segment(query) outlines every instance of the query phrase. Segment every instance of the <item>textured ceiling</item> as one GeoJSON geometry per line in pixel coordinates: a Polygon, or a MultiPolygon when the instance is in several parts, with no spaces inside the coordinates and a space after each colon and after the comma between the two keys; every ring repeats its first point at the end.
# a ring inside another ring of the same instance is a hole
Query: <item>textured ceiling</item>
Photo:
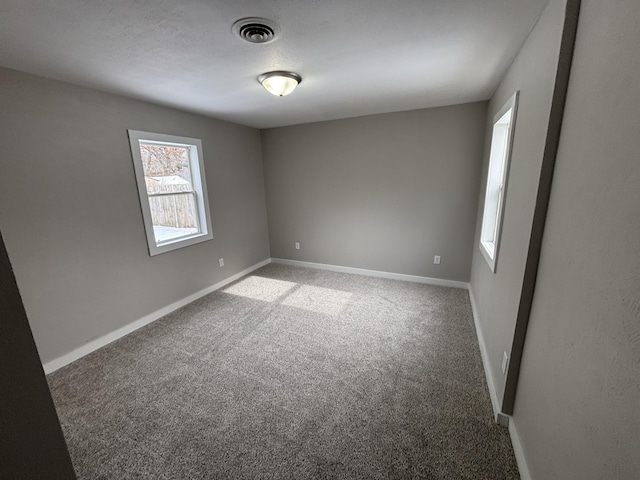
{"type": "Polygon", "coordinates": [[[453,104],[488,99],[548,0],[287,0],[0,0],[0,65],[19,70],[192,111],[246,125],[262,128],[453,104]],[[243,17],[264,17],[279,23],[282,33],[270,44],[253,44],[242,41],[231,32],[232,23],[243,17]],[[270,95],[257,83],[257,75],[270,70],[293,70],[304,78],[294,94],[281,98],[270,95]]]}

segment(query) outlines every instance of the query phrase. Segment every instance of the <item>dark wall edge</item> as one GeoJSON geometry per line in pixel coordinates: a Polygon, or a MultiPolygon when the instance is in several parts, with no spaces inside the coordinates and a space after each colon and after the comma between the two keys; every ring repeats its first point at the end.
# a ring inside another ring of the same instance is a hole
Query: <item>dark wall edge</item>
{"type": "Polygon", "coordinates": [[[44,478],[58,480],[76,479],[75,473],[47,382],[1,233],[0,234],[0,364],[0,404],[0,478],[13,479],[44,478]]]}
{"type": "Polygon", "coordinates": [[[558,62],[543,156],[526,262],[511,352],[511,356],[502,403],[502,413],[509,415],[513,414],[524,346],[535,290],[545,225],[549,203],[557,154],[560,140],[563,117],[570,77],[571,67],[578,25],[581,0],[567,0],[565,8],[562,34],[558,62]]]}

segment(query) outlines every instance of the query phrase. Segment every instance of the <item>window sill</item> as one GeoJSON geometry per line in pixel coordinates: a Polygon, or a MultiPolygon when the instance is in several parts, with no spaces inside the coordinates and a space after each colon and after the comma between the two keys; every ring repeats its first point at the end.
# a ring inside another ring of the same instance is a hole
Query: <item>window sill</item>
{"type": "Polygon", "coordinates": [[[488,264],[490,268],[492,273],[495,273],[496,259],[495,251],[496,249],[495,243],[491,242],[484,242],[480,241],[480,250],[488,264]]]}

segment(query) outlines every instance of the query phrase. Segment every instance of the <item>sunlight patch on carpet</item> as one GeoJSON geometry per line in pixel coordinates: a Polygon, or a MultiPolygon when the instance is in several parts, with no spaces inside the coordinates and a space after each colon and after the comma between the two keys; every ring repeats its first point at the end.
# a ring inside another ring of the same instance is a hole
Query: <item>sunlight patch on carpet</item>
{"type": "Polygon", "coordinates": [[[223,290],[225,293],[268,302],[273,302],[287,293],[297,286],[297,283],[273,279],[257,276],[251,276],[223,290]]]}

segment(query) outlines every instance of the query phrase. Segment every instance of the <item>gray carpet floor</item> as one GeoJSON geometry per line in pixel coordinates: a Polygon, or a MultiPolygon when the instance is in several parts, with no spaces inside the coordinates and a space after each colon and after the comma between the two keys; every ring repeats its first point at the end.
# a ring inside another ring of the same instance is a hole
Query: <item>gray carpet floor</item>
{"type": "Polygon", "coordinates": [[[79,479],[406,479],[519,479],[508,432],[494,423],[467,291],[456,289],[271,264],[47,376],[79,479]]]}

